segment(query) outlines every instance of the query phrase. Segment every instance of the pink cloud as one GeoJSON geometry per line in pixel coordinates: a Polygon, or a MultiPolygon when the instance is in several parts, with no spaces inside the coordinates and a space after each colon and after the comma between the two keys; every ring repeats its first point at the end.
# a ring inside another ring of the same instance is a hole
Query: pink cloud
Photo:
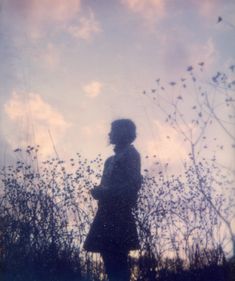
{"type": "Polygon", "coordinates": [[[220,0],[207,0],[201,1],[195,0],[191,0],[191,5],[192,5],[198,10],[199,14],[200,14],[205,17],[211,17],[216,19],[219,14],[217,13],[221,12],[221,8],[223,7],[224,2],[220,0]]]}
{"type": "Polygon", "coordinates": [[[102,31],[99,23],[95,18],[94,14],[91,10],[89,14],[89,15],[85,17],[81,17],[78,24],[74,24],[69,26],[68,28],[68,32],[74,37],[79,39],[83,39],[88,41],[91,40],[94,35],[102,31]]]}
{"type": "Polygon", "coordinates": [[[87,96],[91,98],[95,98],[96,97],[101,93],[103,86],[103,84],[101,82],[97,81],[91,81],[91,82],[85,85],[84,85],[83,89],[87,96]]]}
{"type": "Polygon", "coordinates": [[[38,23],[54,21],[60,22],[64,22],[69,20],[75,16],[79,12],[80,8],[80,0],[39,0],[41,1],[35,0],[12,0],[7,3],[7,7],[12,11],[14,11],[17,15],[26,17],[33,21],[38,23]]]}
{"type": "Polygon", "coordinates": [[[151,24],[162,18],[165,14],[165,1],[163,0],[122,0],[123,5],[124,5],[131,11],[135,13],[140,15],[148,24],[151,24]]]}
{"type": "Polygon", "coordinates": [[[47,35],[50,30],[48,27],[52,27],[54,31],[65,32],[76,38],[86,40],[88,41],[92,39],[95,34],[101,32],[101,28],[100,23],[96,20],[94,12],[88,7],[88,12],[85,12],[86,10],[81,11],[81,0],[20,0],[13,0],[6,3],[3,8],[6,14],[16,19],[20,24],[25,23],[24,32],[33,40],[37,40],[47,35]]]}
{"type": "Polygon", "coordinates": [[[40,65],[47,70],[52,70],[50,71],[57,70],[60,63],[61,57],[61,53],[59,48],[55,45],[51,43],[48,44],[48,45],[39,52],[38,56],[35,56],[34,61],[35,59],[35,63],[40,65]]]}
{"type": "Polygon", "coordinates": [[[214,18],[215,20],[224,9],[224,2],[220,0],[206,0],[202,1],[198,0],[189,0],[185,1],[181,0],[177,1],[165,0],[120,0],[122,4],[130,10],[130,11],[139,15],[144,19],[146,23],[151,25],[157,22],[167,16],[170,16],[174,14],[184,12],[188,10],[192,10],[196,12],[200,15],[205,18],[212,19],[214,18]]]}
{"type": "Polygon", "coordinates": [[[67,122],[62,114],[56,109],[44,100],[39,94],[31,93],[18,93],[14,92],[8,101],[5,103],[4,108],[5,113],[8,118],[8,125],[9,133],[11,130],[14,134],[7,133],[9,142],[13,148],[20,146],[21,147],[30,144],[39,144],[41,147],[41,152],[43,156],[47,156],[54,152],[49,135],[50,130],[56,145],[60,141],[71,124],[67,122]],[[21,134],[22,138],[18,138],[21,134]],[[29,141],[33,141],[33,143],[29,143],[29,141]]]}

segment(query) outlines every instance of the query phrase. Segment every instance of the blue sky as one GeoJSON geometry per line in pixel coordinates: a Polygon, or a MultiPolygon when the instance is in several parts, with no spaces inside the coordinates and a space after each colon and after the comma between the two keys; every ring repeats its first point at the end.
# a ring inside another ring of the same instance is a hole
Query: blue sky
{"type": "MultiPolygon", "coordinates": [[[[63,157],[69,157],[78,151],[90,159],[101,153],[105,156],[112,153],[112,148],[107,145],[107,134],[112,120],[123,117],[132,118],[137,124],[139,137],[136,144],[142,155],[159,153],[159,158],[166,162],[170,159],[174,162],[180,161],[186,157],[186,152],[180,139],[174,131],[163,123],[163,118],[141,94],[143,90],[152,88],[156,78],[160,77],[166,83],[182,76],[187,66],[196,64],[201,61],[206,61],[205,79],[219,70],[224,69],[234,62],[235,37],[235,1],[206,0],[202,1],[139,0],[93,1],[71,0],[43,0],[39,1],[29,0],[1,0],[0,13],[0,79],[1,135],[0,142],[2,146],[1,159],[13,149],[31,143],[41,145],[42,157],[48,157],[54,154],[48,131],[50,130],[59,154],[63,157]],[[166,134],[172,134],[174,142],[170,144],[165,139],[166,134]],[[217,23],[218,16],[223,16],[223,22],[217,23]]],[[[231,164],[233,159],[228,157],[231,164]]]]}

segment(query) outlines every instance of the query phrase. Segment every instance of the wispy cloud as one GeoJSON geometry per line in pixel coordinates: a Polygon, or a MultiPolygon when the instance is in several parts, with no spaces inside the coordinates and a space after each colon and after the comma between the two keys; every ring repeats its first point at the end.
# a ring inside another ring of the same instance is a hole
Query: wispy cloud
{"type": "Polygon", "coordinates": [[[48,70],[54,70],[58,68],[60,61],[60,51],[58,47],[51,43],[49,43],[46,47],[46,48],[41,50],[39,54],[39,56],[35,57],[36,63],[41,65],[48,70]]]}
{"type": "Polygon", "coordinates": [[[165,73],[171,76],[177,76],[189,65],[194,65],[199,63],[203,61],[208,67],[212,68],[218,59],[218,51],[215,40],[211,37],[209,37],[204,41],[200,38],[195,37],[186,27],[183,28],[177,27],[170,29],[169,27],[168,32],[163,34],[159,32],[158,37],[158,53],[160,62],[168,72],[165,73]],[[182,43],[182,38],[186,39],[187,43],[182,43]]]}
{"type": "Polygon", "coordinates": [[[86,40],[88,41],[92,39],[94,35],[100,32],[101,32],[101,28],[100,23],[96,20],[93,12],[91,10],[88,15],[87,17],[83,16],[79,19],[79,23],[77,24],[70,25],[68,28],[68,31],[73,37],[86,40]]]}
{"type": "MultiPolygon", "coordinates": [[[[218,13],[222,11],[223,5],[223,1],[217,0],[205,0],[203,1],[191,0],[191,5],[192,3],[201,15],[207,18],[214,18],[216,19],[219,14],[218,13]]],[[[226,2],[225,0],[224,2],[226,2]]],[[[228,0],[227,2],[229,2],[228,0]]]]}
{"type": "Polygon", "coordinates": [[[103,84],[101,82],[97,81],[91,81],[91,82],[85,85],[84,85],[83,89],[87,96],[91,98],[95,98],[96,97],[100,94],[103,87],[103,84]]]}
{"type": "Polygon", "coordinates": [[[25,30],[32,40],[36,40],[46,36],[49,31],[50,33],[50,27],[53,27],[54,32],[68,33],[74,37],[85,40],[91,40],[95,34],[101,32],[101,25],[97,20],[93,11],[88,6],[84,5],[85,9],[81,10],[81,0],[42,0],[38,1],[26,0],[12,0],[11,2],[4,5],[4,10],[12,15],[16,20],[20,20],[20,24],[22,24],[22,20],[26,21],[25,30]]]}
{"type": "Polygon", "coordinates": [[[140,15],[148,24],[153,24],[165,15],[165,1],[163,0],[122,0],[122,3],[131,11],[135,13],[140,15]]]}
{"type": "Polygon", "coordinates": [[[21,17],[23,16],[29,18],[32,22],[37,23],[45,23],[54,21],[59,22],[65,22],[72,19],[80,10],[80,0],[42,0],[38,1],[26,0],[12,0],[7,2],[7,6],[19,16],[21,17]]]}
{"type": "Polygon", "coordinates": [[[10,136],[9,142],[11,143],[12,147],[28,145],[29,140],[41,146],[41,152],[45,155],[49,155],[52,151],[52,147],[48,133],[49,129],[52,134],[56,144],[61,139],[66,131],[70,125],[59,111],[54,108],[42,98],[39,94],[31,93],[16,93],[14,92],[9,100],[5,103],[4,108],[6,114],[9,120],[9,126],[17,128],[16,130],[24,137],[19,140],[15,134],[10,136]]]}

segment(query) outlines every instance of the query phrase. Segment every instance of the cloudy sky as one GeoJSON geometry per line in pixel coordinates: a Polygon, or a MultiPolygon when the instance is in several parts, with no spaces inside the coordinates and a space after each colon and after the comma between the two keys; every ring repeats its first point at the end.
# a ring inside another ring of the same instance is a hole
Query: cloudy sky
{"type": "Polygon", "coordinates": [[[152,88],[158,76],[166,83],[180,77],[187,67],[205,61],[205,75],[210,76],[218,70],[222,70],[234,62],[235,39],[235,2],[227,0],[179,0],[175,1],[165,0],[114,0],[110,1],[78,0],[0,0],[0,128],[1,162],[14,148],[28,144],[40,144],[42,156],[47,157],[53,155],[52,137],[57,150],[61,157],[69,157],[78,152],[89,158],[95,157],[99,152],[105,156],[112,152],[112,148],[108,145],[107,134],[112,120],[123,117],[134,119],[138,128],[138,140],[136,144],[142,155],[157,153],[160,160],[177,162],[186,157],[186,151],[181,140],[174,130],[165,124],[161,115],[142,94],[143,90],[152,88]],[[219,16],[223,18],[222,22],[216,23],[219,16]],[[165,138],[170,135],[171,141],[165,138]]]}

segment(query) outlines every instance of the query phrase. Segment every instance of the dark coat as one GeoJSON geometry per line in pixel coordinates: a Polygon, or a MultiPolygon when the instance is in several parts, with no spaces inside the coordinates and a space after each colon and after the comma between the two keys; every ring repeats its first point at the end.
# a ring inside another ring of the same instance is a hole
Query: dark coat
{"type": "Polygon", "coordinates": [[[140,155],[134,147],[133,145],[129,145],[124,148],[116,151],[115,155],[107,159],[104,166],[104,170],[100,186],[95,188],[92,193],[94,198],[98,200],[98,210],[92,224],[84,245],[84,249],[92,252],[115,251],[125,251],[134,250],[139,248],[139,244],[135,222],[132,211],[136,204],[138,190],[140,189],[141,185],[140,162],[140,155]]]}

